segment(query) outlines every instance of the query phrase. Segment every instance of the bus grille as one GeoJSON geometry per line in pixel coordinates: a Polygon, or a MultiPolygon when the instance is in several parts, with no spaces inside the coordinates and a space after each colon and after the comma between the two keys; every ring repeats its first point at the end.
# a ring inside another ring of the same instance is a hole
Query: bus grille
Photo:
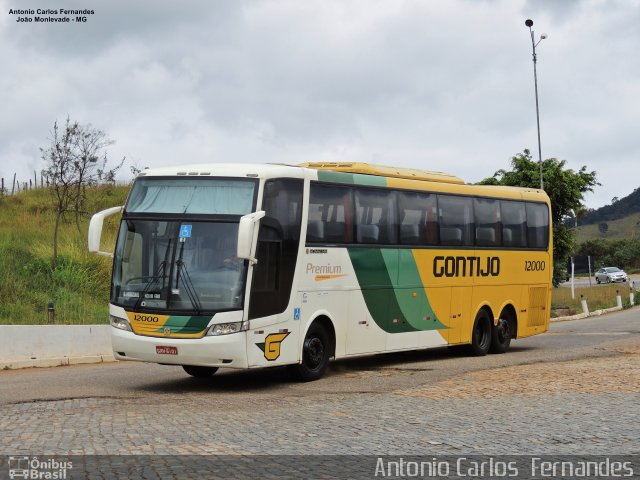
{"type": "Polygon", "coordinates": [[[547,302],[547,287],[533,287],[529,289],[529,305],[528,326],[531,327],[544,325],[546,320],[547,314],[546,310],[547,302]]]}

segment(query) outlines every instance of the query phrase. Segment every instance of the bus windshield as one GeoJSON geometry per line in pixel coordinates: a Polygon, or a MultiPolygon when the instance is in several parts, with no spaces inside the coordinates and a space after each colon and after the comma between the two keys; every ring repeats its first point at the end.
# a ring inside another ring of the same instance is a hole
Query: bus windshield
{"type": "Polygon", "coordinates": [[[193,177],[175,178],[149,177],[147,178],[138,178],[134,184],[125,209],[127,213],[199,214],[212,215],[244,215],[252,212],[254,203],[256,181],[251,179],[211,178],[193,177]]]}
{"type": "Polygon", "coordinates": [[[193,221],[138,219],[122,219],[115,252],[111,302],[133,311],[146,310],[186,311],[201,314],[242,308],[246,275],[246,263],[236,258],[238,221],[193,221]]]}

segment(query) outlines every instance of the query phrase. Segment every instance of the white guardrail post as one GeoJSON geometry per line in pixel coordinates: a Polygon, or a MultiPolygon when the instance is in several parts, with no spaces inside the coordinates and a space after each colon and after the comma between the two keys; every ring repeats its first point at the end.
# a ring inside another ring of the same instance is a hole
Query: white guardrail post
{"type": "Polygon", "coordinates": [[[588,306],[587,304],[587,300],[585,299],[583,294],[581,294],[581,303],[582,309],[584,314],[588,316],[589,314],[588,306]]]}

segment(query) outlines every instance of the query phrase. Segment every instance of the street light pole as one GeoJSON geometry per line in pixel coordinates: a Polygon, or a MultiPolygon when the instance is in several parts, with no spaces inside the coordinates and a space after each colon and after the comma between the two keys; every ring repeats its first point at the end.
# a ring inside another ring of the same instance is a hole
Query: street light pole
{"type": "Polygon", "coordinates": [[[540,127],[539,114],[538,91],[537,82],[537,68],[536,70],[537,60],[536,47],[542,40],[547,38],[547,35],[543,33],[537,43],[535,41],[534,36],[534,32],[531,28],[534,22],[530,19],[526,19],[525,25],[529,28],[531,37],[533,57],[534,73],[534,81],[535,95],[536,109],[537,133],[539,157],[540,179],[540,189],[544,189],[542,164],[541,149],[540,127]]]}

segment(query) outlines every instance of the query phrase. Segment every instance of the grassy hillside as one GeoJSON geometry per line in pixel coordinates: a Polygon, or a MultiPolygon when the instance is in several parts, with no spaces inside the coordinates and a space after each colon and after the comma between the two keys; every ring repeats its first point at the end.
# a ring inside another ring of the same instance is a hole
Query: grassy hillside
{"type": "Polygon", "coordinates": [[[605,233],[601,233],[597,224],[579,226],[576,237],[578,244],[582,243],[586,241],[600,238],[607,239],[623,239],[640,238],[640,212],[636,212],[615,220],[606,221],[608,228],[605,233]]]}
{"type": "MultiPolygon", "coordinates": [[[[86,240],[89,218],[83,218],[79,233],[73,219],[60,227],[58,264],[55,269],[51,268],[53,229],[55,216],[49,191],[45,188],[8,196],[0,197],[0,324],[35,324],[47,322],[47,304],[53,301],[56,311],[56,323],[108,323],[108,302],[111,259],[90,254],[87,250],[86,240]]],[[[100,186],[88,192],[88,210],[92,213],[112,206],[123,205],[129,187],[100,186]]],[[[103,249],[113,249],[118,219],[115,215],[108,220],[103,237],[103,249]]]]}

